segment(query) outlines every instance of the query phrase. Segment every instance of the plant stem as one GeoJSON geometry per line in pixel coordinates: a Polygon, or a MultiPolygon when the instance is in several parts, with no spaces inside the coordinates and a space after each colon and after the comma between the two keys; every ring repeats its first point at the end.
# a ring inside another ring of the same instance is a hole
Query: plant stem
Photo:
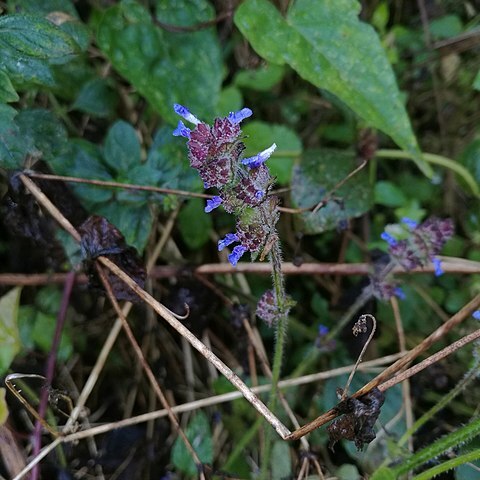
{"type": "MultiPolygon", "coordinates": [[[[473,194],[478,197],[480,196],[480,189],[475,179],[467,169],[457,162],[444,156],[430,153],[423,153],[422,158],[428,163],[441,166],[451,170],[463,178],[463,179],[470,189],[473,194]]],[[[376,157],[381,158],[404,159],[413,159],[413,155],[405,151],[397,150],[382,149],[376,152],[376,157]]]]}
{"type": "MultiPolygon", "coordinates": [[[[288,311],[289,307],[284,285],[284,279],[281,267],[282,261],[279,240],[274,243],[270,253],[270,261],[272,269],[272,279],[275,296],[276,305],[280,314],[275,326],[276,327],[275,338],[276,338],[272,366],[272,380],[268,406],[271,412],[275,413],[278,395],[278,383],[280,379],[281,370],[284,353],[288,321],[288,311]]],[[[265,439],[261,470],[259,478],[262,480],[267,478],[267,474],[270,464],[272,448],[272,432],[269,428],[265,433],[265,439]]]]}

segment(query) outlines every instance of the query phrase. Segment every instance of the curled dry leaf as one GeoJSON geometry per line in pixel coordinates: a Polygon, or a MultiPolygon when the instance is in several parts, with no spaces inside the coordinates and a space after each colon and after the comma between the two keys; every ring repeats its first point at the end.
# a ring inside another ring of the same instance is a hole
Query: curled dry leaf
{"type": "MultiPolygon", "coordinates": [[[[94,262],[100,256],[105,256],[117,265],[126,273],[143,289],[145,284],[146,273],[141,260],[135,248],[126,244],[125,239],[120,231],[104,217],[92,215],[78,229],[81,236],[81,245],[84,267],[89,279],[89,286],[95,289],[104,290],[98,277],[94,262]]],[[[139,301],[138,296],[116,276],[110,272],[105,272],[114,294],[117,299],[135,302],[139,301]]]]}
{"type": "MultiPolygon", "coordinates": [[[[327,430],[329,434],[329,447],[333,450],[334,444],[343,439],[354,441],[357,448],[361,450],[365,444],[369,443],[375,439],[374,425],[379,415],[385,399],[384,393],[377,388],[373,388],[370,392],[358,398],[348,398],[338,404],[335,410],[344,414],[334,421],[328,426],[327,430]]],[[[343,389],[338,389],[341,397],[343,389]]]]}

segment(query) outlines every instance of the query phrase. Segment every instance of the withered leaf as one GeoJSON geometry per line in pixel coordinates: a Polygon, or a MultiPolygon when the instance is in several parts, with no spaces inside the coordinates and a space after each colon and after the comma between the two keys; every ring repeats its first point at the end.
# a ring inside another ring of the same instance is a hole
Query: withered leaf
{"type": "MultiPolygon", "coordinates": [[[[143,289],[145,284],[146,273],[141,260],[135,248],[126,244],[125,239],[120,231],[104,217],[92,215],[78,229],[81,236],[81,248],[84,267],[89,279],[89,287],[103,292],[105,291],[97,273],[94,262],[100,256],[105,256],[119,267],[127,274],[143,289]]],[[[119,300],[125,300],[133,302],[141,301],[137,295],[121,280],[111,272],[105,271],[115,297],[119,300]]]]}
{"type": "Polygon", "coordinates": [[[370,392],[358,398],[348,398],[337,405],[336,410],[343,415],[331,423],[327,428],[329,435],[329,447],[333,450],[335,443],[342,439],[354,441],[358,450],[362,449],[364,445],[369,443],[375,439],[374,425],[380,413],[385,397],[382,391],[377,388],[373,388],[370,392]]]}

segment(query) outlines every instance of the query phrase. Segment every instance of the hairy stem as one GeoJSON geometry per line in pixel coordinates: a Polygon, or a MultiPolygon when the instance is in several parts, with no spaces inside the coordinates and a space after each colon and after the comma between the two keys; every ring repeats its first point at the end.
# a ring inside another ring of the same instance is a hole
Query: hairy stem
{"type": "MultiPolygon", "coordinates": [[[[272,279],[276,303],[279,313],[279,317],[275,326],[276,330],[275,335],[276,338],[272,366],[272,380],[269,398],[268,408],[274,413],[276,409],[278,396],[278,383],[280,379],[281,370],[284,353],[288,321],[288,310],[289,308],[284,285],[284,279],[281,267],[282,260],[279,240],[274,243],[270,253],[270,261],[272,269],[272,279]]],[[[265,439],[260,479],[266,479],[270,463],[272,444],[272,431],[268,430],[265,435],[265,439]]]]}

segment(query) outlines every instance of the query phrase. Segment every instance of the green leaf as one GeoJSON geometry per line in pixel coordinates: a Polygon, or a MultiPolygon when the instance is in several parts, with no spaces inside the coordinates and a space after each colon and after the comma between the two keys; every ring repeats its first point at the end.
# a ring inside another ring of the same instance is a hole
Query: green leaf
{"type": "Polygon", "coordinates": [[[0,375],[3,375],[9,367],[15,356],[20,350],[21,344],[18,329],[18,315],[19,301],[21,292],[21,288],[18,287],[11,290],[0,298],[0,375]]]}
{"type": "Polygon", "coordinates": [[[110,202],[98,205],[96,211],[100,215],[104,216],[122,232],[128,245],[135,247],[141,255],[145,247],[152,227],[153,219],[152,214],[146,202],[142,201],[137,203],[128,204],[128,207],[124,204],[117,202],[110,202]]]}
{"type": "Polygon", "coordinates": [[[112,116],[118,102],[118,96],[116,92],[111,86],[111,82],[106,79],[100,78],[94,78],[83,85],[72,107],[72,108],[86,113],[92,116],[102,118],[112,116]]]}
{"type": "Polygon", "coordinates": [[[14,83],[24,84],[29,82],[51,86],[55,84],[50,65],[62,64],[71,60],[78,53],[78,45],[70,36],[44,18],[31,15],[14,14],[0,17],[0,48],[2,52],[0,59],[0,67],[7,71],[14,83]]]}
{"type": "MultiPolygon", "coordinates": [[[[34,321],[33,328],[30,333],[33,343],[46,353],[50,352],[55,331],[56,319],[56,315],[48,314],[41,312],[37,312],[34,321]]],[[[65,330],[62,335],[57,355],[59,360],[64,361],[70,357],[73,351],[73,347],[71,337],[65,330]]]]}
{"type": "Polygon", "coordinates": [[[204,213],[205,201],[201,199],[195,198],[188,201],[186,205],[181,211],[178,217],[178,225],[183,239],[187,246],[193,250],[200,248],[208,241],[212,228],[212,221],[211,214],[204,213]]]}
{"type": "Polygon", "coordinates": [[[407,203],[407,199],[403,192],[394,184],[388,181],[378,181],[375,185],[375,203],[389,207],[399,207],[403,206],[407,203]]]}
{"type": "Polygon", "coordinates": [[[222,117],[226,115],[226,112],[231,112],[238,111],[242,108],[243,104],[243,98],[241,93],[239,89],[234,86],[230,86],[223,89],[220,94],[219,98],[218,103],[215,110],[215,116],[222,117]]]}
{"type": "Polygon", "coordinates": [[[129,170],[138,165],[141,159],[141,148],[139,139],[136,130],[127,122],[119,120],[109,129],[105,142],[104,149],[104,157],[106,162],[114,171],[124,173],[128,176],[129,170]]]}
{"type": "Polygon", "coordinates": [[[0,103],[5,103],[18,101],[19,97],[14,88],[7,73],[0,69],[0,103]]]}
{"type": "Polygon", "coordinates": [[[147,160],[160,174],[158,185],[164,188],[177,189],[196,192],[203,191],[203,184],[198,174],[194,169],[190,167],[185,148],[185,139],[172,136],[172,127],[163,127],[157,131],[154,137],[153,143],[148,153],[147,160]]]}
{"type": "Polygon", "coordinates": [[[0,104],[0,167],[10,169],[18,168],[23,165],[26,154],[33,149],[33,143],[32,139],[21,134],[19,127],[15,122],[15,118],[17,115],[17,111],[11,107],[5,104],[0,104]]]}
{"type": "MultiPolygon", "coordinates": [[[[198,411],[189,422],[185,432],[187,437],[202,463],[212,464],[213,460],[213,454],[212,435],[209,423],[205,413],[198,411]]],[[[198,474],[196,466],[190,454],[186,448],[181,438],[177,437],[172,449],[171,459],[176,468],[185,473],[193,476],[198,474]]]]}
{"type": "Polygon", "coordinates": [[[448,15],[429,21],[429,28],[430,32],[436,39],[444,39],[453,37],[458,35],[462,33],[463,27],[461,19],[457,15],[451,14],[453,15],[448,15]]]}
{"type": "MultiPolygon", "coordinates": [[[[297,207],[312,207],[324,199],[327,194],[342,180],[357,167],[356,155],[352,152],[325,148],[306,151],[303,156],[299,165],[295,166],[293,171],[291,196],[293,204],[297,207]]],[[[334,192],[332,197],[324,207],[319,209],[316,213],[306,212],[300,215],[303,233],[314,234],[335,228],[345,220],[362,215],[372,207],[372,189],[369,183],[367,172],[363,169],[334,192]]]]}
{"type": "Polygon", "coordinates": [[[303,78],[320,88],[325,89],[338,97],[368,123],[390,135],[397,144],[414,155],[416,163],[425,174],[431,175],[431,169],[421,156],[392,70],[377,34],[373,28],[358,19],[360,4],[355,0],[327,0],[320,2],[316,0],[300,0],[293,2],[286,18],[267,0],[245,0],[237,10],[234,19],[237,26],[259,54],[268,61],[280,65],[287,63],[303,78]]]}
{"type": "Polygon", "coordinates": [[[6,389],[4,388],[0,388],[0,427],[5,424],[9,414],[8,407],[6,401],[6,389]]]}
{"type": "MultiPolygon", "coordinates": [[[[212,114],[217,103],[222,80],[222,65],[221,52],[214,27],[185,33],[171,32],[154,25],[150,13],[138,3],[130,0],[108,9],[101,20],[97,35],[97,43],[117,71],[135,87],[163,117],[173,123],[178,123],[178,118],[172,108],[173,103],[181,103],[201,118],[212,114]]],[[[163,23],[185,27],[214,19],[214,10],[206,0],[179,0],[174,3],[164,0],[157,0],[156,17],[163,23]]]]}
{"type": "Polygon", "coordinates": [[[247,136],[244,141],[247,148],[245,152],[245,157],[253,156],[273,144],[277,143],[277,148],[272,156],[267,163],[273,176],[277,176],[277,182],[282,185],[289,183],[294,162],[301,154],[303,150],[301,140],[295,132],[287,127],[282,125],[274,125],[259,121],[253,121],[245,125],[242,130],[247,136]]]}
{"type": "Polygon", "coordinates": [[[26,138],[31,138],[33,142],[33,146],[30,150],[35,151],[35,155],[40,156],[45,160],[49,161],[64,153],[67,148],[68,135],[65,127],[51,111],[40,109],[27,109],[21,111],[17,116],[15,120],[18,126],[21,137],[26,138]]]}
{"type": "Polygon", "coordinates": [[[480,70],[479,70],[476,75],[474,80],[473,87],[475,90],[480,91],[480,70]]]}
{"type": "Polygon", "coordinates": [[[292,473],[292,467],[290,453],[290,449],[289,444],[283,441],[276,441],[273,445],[272,451],[271,462],[271,476],[272,480],[278,480],[288,478],[290,478],[292,473]]]}
{"type": "Polygon", "coordinates": [[[377,470],[376,470],[370,478],[370,480],[396,480],[397,477],[396,477],[394,473],[390,468],[386,467],[381,467],[377,470]]]}
{"type": "Polygon", "coordinates": [[[242,70],[236,74],[233,82],[237,87],[246,88],[258,91],[263,91],[265,92],[270,90],[281,81],[285,72],[285,67],[281,65],[268,64],[266,65],[254,70],[242,70]]]}
{"type": "MultiPolygon", "coordinates": [[[[104,163],[100,148],[97,146],[83,139],[77,139],[68,141],[68,148],[63,154],[51,159],[50,164],[55,173],[62,175],[76,176],[80,178],[109,181],[113,180],[104,163]]],[[[71,187],[74,191],[81,199],[87,207],[91,207],[100,202],[109,201],[114,195],[113,190],[108,188],[88,185],[72,184],[71,187]]]]}

